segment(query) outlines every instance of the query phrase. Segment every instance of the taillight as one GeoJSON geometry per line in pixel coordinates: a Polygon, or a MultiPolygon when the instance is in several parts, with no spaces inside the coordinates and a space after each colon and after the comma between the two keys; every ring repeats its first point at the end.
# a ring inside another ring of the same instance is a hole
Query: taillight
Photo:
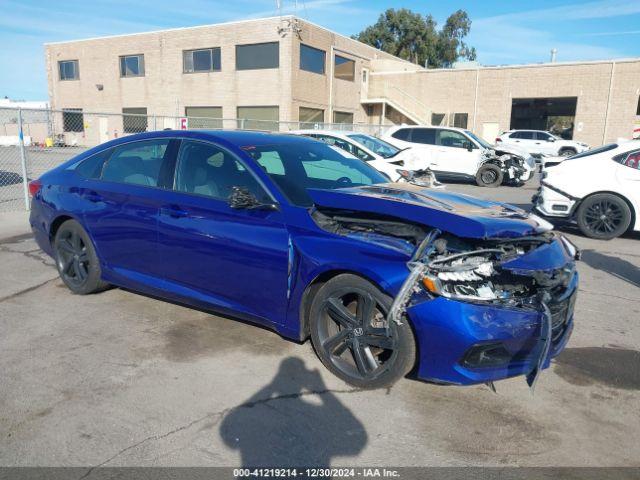
{"type": "Polygon", "coordinates": [[[496,143],[502,142],[501,138],[499,137],[498,136],[495,140],[496,143]]]}
{"type": "Polygon", "coordinates": [[[40,190],[42,186],[41,182],[38,180],[34,180],[28,183],[29,196],[34,197],[40,190]]]}

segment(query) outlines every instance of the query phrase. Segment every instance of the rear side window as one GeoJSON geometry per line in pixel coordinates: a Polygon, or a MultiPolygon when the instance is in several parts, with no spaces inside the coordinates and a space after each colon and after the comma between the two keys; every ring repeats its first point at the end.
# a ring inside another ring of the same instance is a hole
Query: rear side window
{"type": "Polygon", "coordinates": [[[511,138],[521,139],[532,140],[534,139],[534,132],[526,131],[519,131],[511,134],[510,137],[511,138]]]}
{"type": "Polygon", "coordinates": [[[170,139],[157,139],[130,143],[115,148],[113,153],[103,170],[102,179],[108,181],[154,187],[158,186],[161,168],[170,139]]]}
{"type": "Polygon", "coordinates": [[[75,166],[74,171],[79,175],[85,178],[92,179],[96,179],[100,177],[105,162],[115,150],[111,147],[110,149],[106,149],[87,158],[82,161],[75,166]]]}
{"type": "Polygon", "coordinates": [[[401,140],[408,141],[411,133],[410,129],[404,128],[406,129],[400,129],[395,132],[391,135],[394,138],[401,140]]]}
{"type": "Polygon", "coordinates": [[[413,130],[411,137],[411,142],[431,145],[435,145],[436,141],[436,131],[433,129],[421,128],[417,128],[413,130]]]}

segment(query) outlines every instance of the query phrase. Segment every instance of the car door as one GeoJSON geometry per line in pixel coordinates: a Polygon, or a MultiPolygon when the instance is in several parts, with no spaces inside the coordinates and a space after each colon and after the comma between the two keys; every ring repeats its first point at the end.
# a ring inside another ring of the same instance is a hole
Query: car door
{"type": "Polygon", "coordinates": [[[558,148],[555,137],[545,132],[534,132],[535,137],[534,146],[532,152],[535,153],[540,153],[554,156],[558,154],[558,148]]]}
{"type": "Polygon", "coordinates": [[[115,276],[122,280],[148,284],[153,283],[162,275],[157,256],[157,222],[159,207],[158,191],[168,186],[178,143],[168,137],[127,143],[113,148],[101,169],[101,174],[96,178],[89,178],[78,187],[77,195],[83,200],[83,222],[93,241],[105,274],[115,276]]]}
{"type": "Polygon", "coordinates": [[[263,202],[273,204],[273,199],[256,178],[235,155],[215,144],[193,140],[182,140],[177,160],[173,190],[163,192],[158,225],[159,258],[164,270],[164,277],[173,290],[190,299],[249,315],[265,321],[284,323],[287,302],[289,245],[288,233],[281,210],[276,209],[233,209],[227,201],[233,187],[243,187],[263,202]]]}
{"type": "Polygon", "coordinates": [[[445,129],[436,129],[436,143],[438,170],[444,174],[454,177],[464,177],[475,176],[479,167],[481,152],[480,148],[466,136],[462,133],[458,131],[445,129]]]}
{"type": "Polygon", "coordinates": [[[513,132],[510,136],[511,141],[516,145],[520,147],[525,150],[531,154],[541,153],[539,149],[535,146],[535,136],[534,132],[522,130],[523,131],[519,131],[513,132]]]}

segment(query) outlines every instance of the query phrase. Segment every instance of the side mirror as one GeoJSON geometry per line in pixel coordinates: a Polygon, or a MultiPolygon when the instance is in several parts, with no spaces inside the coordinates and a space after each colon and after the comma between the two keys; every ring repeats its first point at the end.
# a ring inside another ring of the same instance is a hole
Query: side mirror
{"type": "Polygon", "coordinates": [[[556,138],[554,137],[550,137],[546,140],[549,142],[555,142],[556,140],[556,138]]]}
{"type": "Polygon", "coordinates": [[[233,185],[231,193],[228,198],[229,206],[234,209],[257,209],[278,210],[277,205],[272,203],[263,203],[258,200],[253,193],[251,193],[246,187],[234,186],[233,185]]]}
{"type": "Polygon", "coordinates": [[[468,141],[467,141],[465,142],[464,143],[464,147],[470,152],[474,151],[473,150],[473,146],[472,142],[468,141]]]}

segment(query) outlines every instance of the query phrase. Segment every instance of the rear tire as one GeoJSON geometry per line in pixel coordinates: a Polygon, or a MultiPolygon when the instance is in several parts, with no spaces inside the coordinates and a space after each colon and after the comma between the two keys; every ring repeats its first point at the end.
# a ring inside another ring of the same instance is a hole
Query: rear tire
{"type": "Polygon", "coordinates": [[[414,367],[416,356],[415,339],[411,328],[406,319],[401,326],[392,322],[388,329],[383,328],[382,321],[386,316],[392,303],[392,299],[366,280],[351,274],[341,274],[328,281],[318,291],[313,300],[310,311],[310,331],[313,346],[319,358],[328,370],[346,382],[359,388],[370,389],[388,387],[407,374],[414,367]]]}
{"type": "Polygon", "coordinates": [[[102,281],[100,263],[90,238],[81,225],[76,220],[66,220],[58,229],[55,235],[53,246],[56,264],[60,276],[65,284],[73,293],[83,295],[97,292],[106,289],[109,285],[102,281]]]}
{"type": "Polygon", "coordinates": [[[476,182],[478,186],[485,187],[495,188],[501,185],[503,180],[503,173],[501,169],[496,165],[492,164],[485,164],[480,167],[476,175],[476,182]]]}
{"type": "Polygon", "coordinates": [[[595,194],[583,200],[578,209],[576,216],[577,223],[583,234],[591,238],[605,240],[609,240],[619,236],[626,232],[630,225],[632,216],[630,208],[622,198],[612,194],[595,194]]]}

